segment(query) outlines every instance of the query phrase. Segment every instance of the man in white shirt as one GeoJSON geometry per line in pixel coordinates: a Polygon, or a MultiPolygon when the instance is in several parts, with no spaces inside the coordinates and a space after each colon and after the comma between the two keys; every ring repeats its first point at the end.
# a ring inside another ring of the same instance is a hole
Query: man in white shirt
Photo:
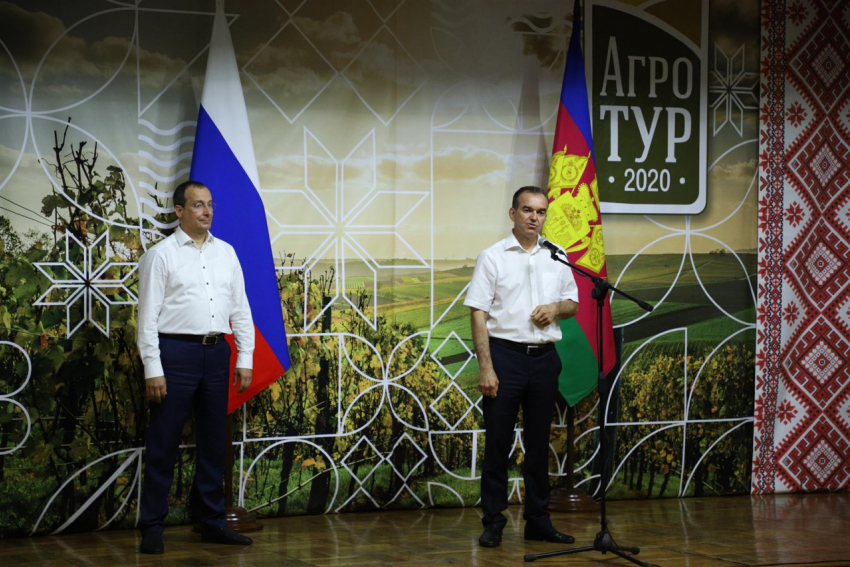
{"type": "Polygon", "coordinates": [[[209,233],[213,215],[213,201],[209,190],[201,183],[189,181],[175,189],[173,200],[180,223],[174,233],[155,245],[142,256],[139,265],[138,345],[144,366],[147,398],[150,402],[150,420],[147,438],[145,476],[140,505],[140,529],[143,534],[140,552],[150,554],[163,554],[163,523],[168,511],[167,498],[170,490],[183,427],[190,410],[194,413],[197,450],[195,484],[203,509],[202,540],[218,543],[248,545],[253,541],[231,530],[225,522],[223,481],[225,461],[228,388],[231,349],[223,335],[233,332],[238,352],[234,381],[242,392],[249,387],[252,376],[254,341],[254,328],[240,264],[233,248],[209,233]]]}
{"type": "Polygon", "coordinates": [[[563,366],[553,344],[562,338],[558,320],[575,316],[578,310],[578,290],[570,270],[550,258],[550,252],[538,245],[539,235],[546,218],[548,200],[545,192],[537,187],[522,187],[514,195],[509,215],[514,224],[511,235],[485,250],[478,257],[464,305],[470,308],[473,340],[480,367],[479,389],[484,396],[482,402],[485,427],[485,452],[481,480],[481,497],[484,531],[479,540],[481,547],[495,547],[500,544],[506,519],[502,513],[508,506],[508,468],[518,411],[522,406],[525,456],[523,467],[525,490],[525,539],[565,544],[574,543],[574,538],[554,529],[548,513],[549,491],[548,471],[550,427],[558,393],[558,377],[563,366]]]}

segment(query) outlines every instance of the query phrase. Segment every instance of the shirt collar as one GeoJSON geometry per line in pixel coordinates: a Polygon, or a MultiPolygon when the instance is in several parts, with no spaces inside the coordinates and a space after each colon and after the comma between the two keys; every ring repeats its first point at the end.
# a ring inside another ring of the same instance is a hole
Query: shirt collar
{"type": "MultiPolygon", "coordinates": [[[[174,235],[177,241],[180,246],[184,246],[189,243],[194,243],[193,239],[178,225],[175,230],[174,235]]],[[[209,243],[210,244],[214,243],[215,239],[212,233],[208,232],[207,237],[205,244],[209,243]]]]}
{"type": "MultiPolygon", "coordinates": [[[[516,249],[526,251],[519,242],[511,229],[510,229],[508,238],[505,239],[505,250],[516,249]]],[[[536,253],[541,248],[539,243],[540,237],[538,235],[538,241],[535,245],[535,248],[529,253],[532,254],[536,253]]]]}

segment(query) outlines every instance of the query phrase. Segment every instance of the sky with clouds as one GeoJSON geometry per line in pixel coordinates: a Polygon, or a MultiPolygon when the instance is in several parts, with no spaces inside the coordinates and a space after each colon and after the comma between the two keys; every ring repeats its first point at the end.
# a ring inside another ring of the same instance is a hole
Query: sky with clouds
{"type": "MultiPolygon", "coordinates": [[[[284,231],[275,244],[308,255],[319,243],[300,225],[327,225],[330,232],[343,234],[362,225],[391,227],[422,257],[469,259],[506,232],[509,197],[518,185],[538,180],[551,147],[566,45],[572,25],[571,4],[559,0],[464,2],[309,0],[305,3],[273,0],[226,1],[250,118],[261,181],[273,235],[284,231]]],[[[139,119],[166,130],[195,117],[202,87],[214,0],[143,0],[135,9],[130,2],[86,0],[0,2],[0,175],[2,205],[18,212],[0,211],[22,229],[45,228],[36,222],[41,198],[51,191],[49,168],[41,158],[52,158],[53,135],[70,116],[72,141],[99,140],[101,163],[123,165],[139,198],[145,196],[139,169],[149,163],[140,152],[151,151],[164,163],[192,149],[179,141],[186,133],[154,137],[165,150],[151,150],[139,137],[152,134],[139,119]],[[26,132],[27,99],[31,93],[31,133],[26,132]]],[[[633,254],[674,227],[689,225],[741,251],[756,248],[755,174],[757,150],[757,110],[745,112],[742,134],[727,126],[709,140],[710,161],[732,147],[710,172],[706,212],[691,218],[608,215],[603,218],[608,254],[633,254]]],[[[711,43],[730,56],[744,45],[746,71],[758,72],[758,1],[711,0],[711,43]]],[[[404,257],[408,253],[394,238],[368,244],[374,257],[404,257]]],[[[657,253],[682,251],[675,239],[652,247],[657,253]]],[[[697,238],[693,247],[707,251],[719,247],[712,239],[697,238]]],[[[158,170],[171,175],[189,164],[179,163],[158,170]]],[[[163,183],[159,190],[170,191],[174,184],[163,183]]]]}

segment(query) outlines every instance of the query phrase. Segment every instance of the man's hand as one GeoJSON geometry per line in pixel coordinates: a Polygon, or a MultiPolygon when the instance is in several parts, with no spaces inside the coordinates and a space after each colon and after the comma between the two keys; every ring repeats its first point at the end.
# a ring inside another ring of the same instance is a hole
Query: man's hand
{"type": "Polygon", "coordinates": [[[496,374],[493,369],[486,370],[481,368],[479,380],[479,390],[485,397],[496,398],[499,382],[496,374]]]}
{"type": "Polygon", "coordinates": [[[239,380],[239,386],[237,392],[241,393],[248,389],[251,383],[252,379],[252,369],[240,368],[236,368],[234,375],[233,385],[237,385],[237,380],[239,380]]]}
{"type": "Polygon", "coordinates": [[[156,403],[160,403],[166,398],[166,381],[164,376],[155,377],[146,379],[146,390],[145,394],[147,400],[156,403]]]}
{"type": "Polygon", "coordinates": [[[558,313],[558,304],[547,304],[538,306],[532,311],[531,318],[534,323],[541,328],[549,325],[557,319],[558,313]]]}

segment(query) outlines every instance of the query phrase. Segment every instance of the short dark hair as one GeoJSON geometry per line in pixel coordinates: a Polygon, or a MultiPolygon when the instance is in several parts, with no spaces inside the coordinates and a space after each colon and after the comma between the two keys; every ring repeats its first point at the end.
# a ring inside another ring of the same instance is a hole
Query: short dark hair
{"type": "Polygon", "coordinates": [[[548,202],[548,193],[539,187],[535,186],[525,186],[518,189],[514,194],[512,200],[512,208],[516,210],[519,206],[519,202],[520,196],[524,193],[540,194],[546,197],[548,202]]]}
{"type": "Polygon", "coordinates": [[[174,207],[178,206],[185,207],[186,203],[186,191],[190,188],[200,188],[209,189],[202,183],[197,181],[189,180],[178,185],[174,192],[172,199],[174,207]]]}

